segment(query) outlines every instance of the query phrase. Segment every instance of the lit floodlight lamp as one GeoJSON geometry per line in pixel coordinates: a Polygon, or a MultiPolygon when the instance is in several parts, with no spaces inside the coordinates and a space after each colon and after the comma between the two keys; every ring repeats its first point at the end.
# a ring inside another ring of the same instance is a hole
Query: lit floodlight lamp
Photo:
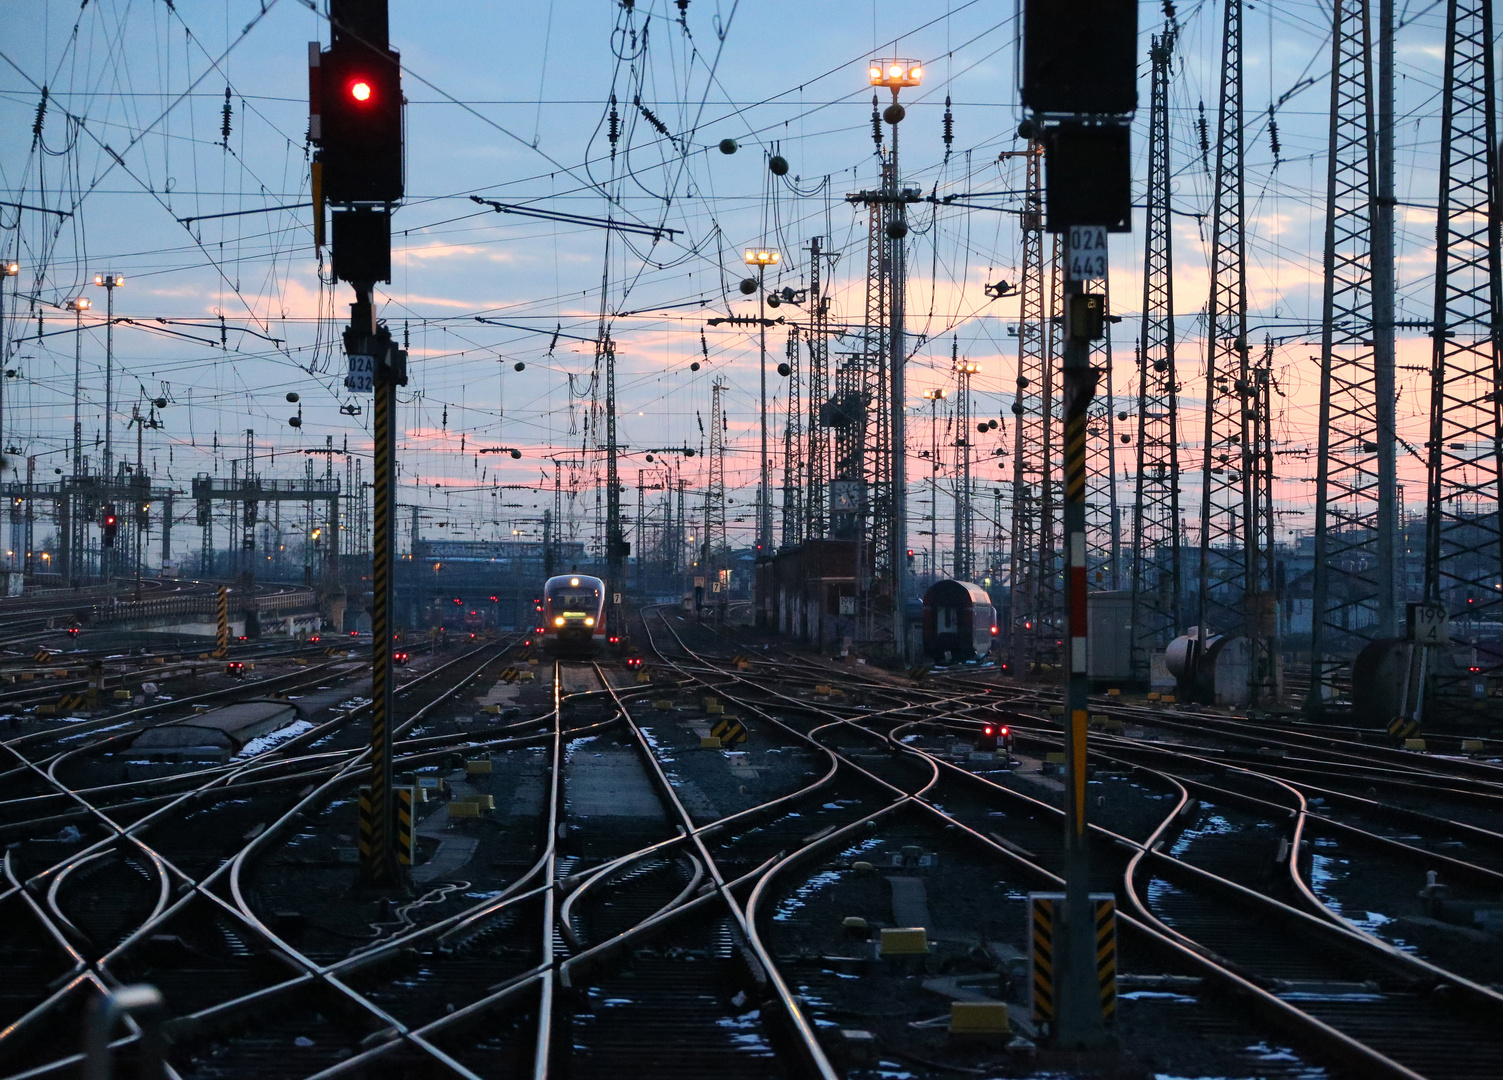
{"type": "Polygon", "coordinates": [[[871,61],[869,68],[869,83],[874,86],[884,86],[896,91],[904,87],[915,87],[921,85],[923,74],[922,64],[918,61],[898,58],[871,61]]]}

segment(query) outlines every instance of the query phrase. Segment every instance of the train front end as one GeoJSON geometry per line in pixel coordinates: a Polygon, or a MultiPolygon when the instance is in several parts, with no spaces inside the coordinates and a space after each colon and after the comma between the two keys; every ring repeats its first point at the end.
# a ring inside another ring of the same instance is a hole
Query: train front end
{"type": "Polygon", "coordinates": [[[605,586],[600,578],[571,574],[552,577],[545,584],[542,609],[543,644],[560,653],[593,654],[602,648],[606,639],[605,614],[605,586]]]}

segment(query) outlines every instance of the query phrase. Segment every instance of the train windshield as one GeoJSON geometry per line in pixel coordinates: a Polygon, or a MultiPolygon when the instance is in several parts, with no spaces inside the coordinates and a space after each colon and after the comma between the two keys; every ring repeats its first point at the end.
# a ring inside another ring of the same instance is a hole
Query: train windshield
{"type": "Polygon", "coordinates": [[[552,601],[558,610],[569,611],[593,611],[597,605],[598,594],[595,590],[581,591],[560,591],[553,594],[552,601]]]}

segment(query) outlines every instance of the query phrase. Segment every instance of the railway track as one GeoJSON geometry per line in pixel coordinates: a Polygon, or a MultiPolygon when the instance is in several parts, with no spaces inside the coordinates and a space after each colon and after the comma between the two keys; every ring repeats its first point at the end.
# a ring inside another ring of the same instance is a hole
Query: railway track
{"type": "MultiPolygon", "coordinates": [[[[410,894],[393,899],[350,891],[353,797],[366,765],[358,694],[325,720],[258,754],[149,779],[97,782],[113,746],[165,716],[125,711],[86,729],[31,731],[4,741],[6,776],[27,789],[0,807],[8,848],[0,914],[27,931],[4,944],[0,1076],[62,1076],[79,1067],[69,1037],[91,992],[137,979],[158,984],[171,1002],[169,1074],[186,1077],[454,1075],[846,1076],[871,1068],[931,1077],[1060,1066],[1026,1020],[1025,895],[1061,885],[1059,791],[967,747],[981,721],[1007,718],[1028,761],[1060,745],[1047,691],[947,679],[916,686],[882,673],[738,650],[651,611],[642,638],[657,659],[647,684],[611,666],[559,662],[525,689],[499,678],[526,664],[509,642],[438,658],[403,690],[396,766],[444,798],[418,810],[418,864],[410,894]],[[1014,1040],[955,1042],[943,1034],[945,1001],[969,993],[1012,1005],[1014,1040]],[[928,956],[900,962],[878,956],[880,925],[928,926],[928,956]],[[710,725],[733,710],[755,753],[702,751],[710,725]]],[[[1130,1053],[1171,1061],[1212,1061],[1221,1075],[1302,1076],[1318,1063],[1341,1075],[1485,1077],[1498,1057],[1503,1001],[1484,961],[1402,936],[1362,906],[1374,888],[1437,871],[1456,902],[1503,884],[1503,835],[1490,827],[1499,771],[1483,762],[1408,757],[1328,729],[1265,733],[1231,719],[1119,708],[1124,730],[1094,740],[1093,887],[1116,894],[1123,935],[1119,1036],[1130,1053]],[[1373,786],[1395,791],[1437,788],[1453,803],[1445,816],[1371,797],[1373,786]]],[[[299,672],[308,691],[362,678],[362,662],[348,659],[299,672]]],[[[114,1049],[128,1059],[138,1040],[127,1033],[114,1049]]]]}

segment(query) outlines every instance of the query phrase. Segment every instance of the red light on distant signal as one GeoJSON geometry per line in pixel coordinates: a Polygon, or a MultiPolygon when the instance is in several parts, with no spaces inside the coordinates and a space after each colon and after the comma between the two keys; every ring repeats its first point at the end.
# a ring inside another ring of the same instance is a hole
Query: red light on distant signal
{"type": "Polygon", "coordinates": [[[357,80],[350,85],[350,94],[356,101],[364,103],[370,99],[372,95],[372,89],[370,83],[364,80],[357,80]]]}

